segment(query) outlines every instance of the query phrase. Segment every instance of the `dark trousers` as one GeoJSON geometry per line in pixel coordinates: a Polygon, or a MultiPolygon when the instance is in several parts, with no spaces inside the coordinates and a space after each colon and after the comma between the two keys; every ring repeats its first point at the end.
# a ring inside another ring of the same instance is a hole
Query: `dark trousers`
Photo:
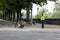
{"type": "Polygon", "coordinates": [[[44,28],[44,20],[42,20],[42,28],[44,28]]]}

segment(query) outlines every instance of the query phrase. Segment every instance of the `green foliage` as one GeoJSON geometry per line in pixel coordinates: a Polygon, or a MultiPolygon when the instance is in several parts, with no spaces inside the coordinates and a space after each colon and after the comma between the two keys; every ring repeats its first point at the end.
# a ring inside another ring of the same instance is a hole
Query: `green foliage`
{"type": "Polygon", "coordinates": [[[0,15],[3,15],[3,13],[0,9],[0,15]]]}
{"type": "MultiPolygon", "coordinates": [[[[36,15],[36,18],[39,19],[41,18],[41,13],[40,13],[36,15]]],[[[45,18],[47,18],[47,14],[45,12],[45,18]]]]}
{"type": "MultiPolygon", "coordinates": [[[[46,4],[47,4],[47,0],[0,0],[0,9],[20,9],[25,8],[31,6],[31,2],[36,3],[42,5],[42,4],[40,3],[43,3],[43,5],[46,4]]],[[[51,1],[55,1],[57,0],[53,0],[51,1]]]]}
{"type": "Polygon", "coordinates": [[[47,19],[60,19],[60,12],[54,12],[53,14],[49,13],[47,15],[47,19]]]}
{"type": "Polygon", "coordinates": [[[51,19],[53,14],[51,13],[47,13],[46,16],[47,16],[46,19],[51,19]]]}
{"type": "MultiPolygon", "coordinates": [[[[53,13],[47,13],[45,17],[47,18],[45,19],[60,19],[60,12],[55,12],[53,13]]],[[[37,13],[36,18],[40,19],[40,14],[38,14],[37,13]]]]}
{"type": "Polygon", "coordinates": [[[60,19],[60,12],[55,12],[52,16],[53,19],[60,19]]]}
{"type": "MultiPolygon", "coordinates": [[[[13,10],[17,12],[18,10],[20,13],[21,9],[26,8],[30,7],[29,8],[30,8],[32,4],[30,3],[35,3],[41,5],[42,6],[46,4],[47,4],[47,0],[0,0],[0,10],[5,11],[2,13],[6,13],[7,10],[8,11],[8,10],[11,11],[13,10]],[[43,4],[42,5],[42,3],[43,3],[43,4]]],[[[9,14],[11,13],[7,12],[9,14]]],[[[22,16],[21,13],[20,16],[22,16]]],[[[53,0],[53,1],[54,1],[55,0],[53,0]]],[[[29,9],[29,10],[30,10],[31,9],[29,9]]],[[[18,14],[19,16],[19,13],[18,14]]],[[[5,14],[5,16],[6,16],[6,15],[5,14]]],[[[39,16],[38,15],[38,17],[39,17],[39,16]]]]}
{"type": "Polygon", "coordinates": [[[40,17],[40,14],[37,14],[36,17],[38,19],[40,19],[41,15],[40,17]]]}

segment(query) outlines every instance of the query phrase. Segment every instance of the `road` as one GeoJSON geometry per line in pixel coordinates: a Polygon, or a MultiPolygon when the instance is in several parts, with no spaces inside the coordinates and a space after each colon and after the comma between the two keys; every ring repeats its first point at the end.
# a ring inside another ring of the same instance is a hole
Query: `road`
{"type": "Polygon", "coordinates": [[[60,40],[60,32],[28,32],[16,31],[0,31],[0,40],[60,40]]]}
{"type": "Polygon", "coordinates": [[[0,40],[60,40],[60,25],[49,25],[45,24],[45,28],[44,29],[40,28],[41,26],[41,24],[36,24],[32,26],[27,27],[29,26],[28,25],[22,29],[18,28],[14,28],[14,25],[7,21],[0,21],[0,40]]]}

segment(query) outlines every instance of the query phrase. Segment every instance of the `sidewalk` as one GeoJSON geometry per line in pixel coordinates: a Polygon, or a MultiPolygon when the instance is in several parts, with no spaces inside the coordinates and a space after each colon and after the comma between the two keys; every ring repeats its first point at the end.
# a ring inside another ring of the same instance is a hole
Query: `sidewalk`
{"type": "Polygon", "coordinates": [[[16,28],[13,26],[15,25],[7,21],[0,20],[0,31],[23,31],[27,32],[28,31],[33,31],[46,32],[60,32],[60,25],[53,25],[45,24],[43,29],[41,28],[41,24],[37,23],[31,26],[32,25],[24,25],[26,26],[22,29],[20,28],[16,28]]]}
{"type": "MultiPolygon", "coordinates": [[[[14,28],[15,26],[16,25],[8,21],[0,19],[0,28],[3,27],[10,27],[14,28]]],[[[25,27],[37,28],[41,28],[41,24],[39,23],[34,23],[36,24],[31,25],[33,26],[29,25],[26,24],[25,27]]],[[[44,24],[44,27],[47,28],[60,28],[60,25],[56,25],[44,24]]]]}
{"type": "MultiPolygon", "coordinates": [[[[25,25],[25,27],[37,28],[41,28],[41,23],[37,23],[35,24],[31,25],[33,26],[29,25],[25,25]]],[[[60,25],[56,25],[44,24],[44,28],[60,28],[60,25]]]]}
{"type": "Polygon", "coordinates": [[[0,28],[0,31],[17,31],[28,32],[60,32],[60,28],[42,28],[44,29],[40,28],[21,28],[23,29],[19,28],[0,28]]]}

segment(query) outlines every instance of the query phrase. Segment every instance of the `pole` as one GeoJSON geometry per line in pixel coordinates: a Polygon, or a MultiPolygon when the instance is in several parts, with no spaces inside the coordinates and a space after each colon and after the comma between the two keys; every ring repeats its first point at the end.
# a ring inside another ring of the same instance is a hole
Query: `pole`
{"type": "Polygon", "coordinates": [[[31,4],[31,26],[33,24],[32,17],[32,1],[31,4]]]}

